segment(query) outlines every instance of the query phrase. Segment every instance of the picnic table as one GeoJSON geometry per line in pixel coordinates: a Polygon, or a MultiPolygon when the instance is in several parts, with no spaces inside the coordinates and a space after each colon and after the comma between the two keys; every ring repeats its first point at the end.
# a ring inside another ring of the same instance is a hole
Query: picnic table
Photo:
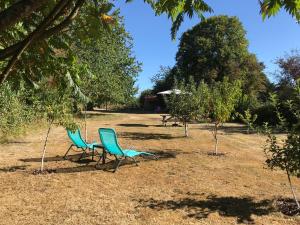
{"type": "Polygon", "coordinates": [[[166,126],[168,121],[169,123],[173,118],[175,121],[176,126],[177,124],[177,118],[168,114],[159,115],[162,117],[162,123],[165,127],[166,126]]]}

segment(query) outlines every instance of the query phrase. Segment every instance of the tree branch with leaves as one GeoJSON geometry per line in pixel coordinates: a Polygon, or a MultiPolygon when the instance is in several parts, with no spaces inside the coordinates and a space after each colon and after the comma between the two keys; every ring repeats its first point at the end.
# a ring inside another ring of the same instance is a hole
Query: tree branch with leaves
{"type": "MultiPolygon", "coordinates": [[[[24,34],[22,38],[15,40],[13,44],[7,46],[6,44],[2,45],[0,40],[0,60],[5,61],[9,59],[7,64],[1,72],[0,77],[0,84],[4,82],[7,78],[24,52],[32,46],[57,34],[63,33],[66,27],[68,27],[78,14],[82,14],[82,9],[84,5],[88,5],[89,12],[83,21],[85,24],[94,23],[105,26],[114,24],[113,16],[107,15],[113,7],[112,2],[100,0],[43,0],[39,1],[23,0],[13,3],[7,0],[3,6],[0,3],[0,31],[11,32],[17,27],[21,25],[24,34]],[[29,22],[35,26],[34,30],[27,30],[23,24],[23,21],[29,22]],[[37,22],[36,15],[41,18],[41,22],[37,22]],[[2,6],[5,9],[1,10],[2,6]]],[[[191,17],[195,14],[203,17],[202,13],[211,11],[209,6],[202,0],[193,1],[185,0],[177,1],[173,0],[166,2],[164,0],[152,1],[144,1],[151,5],[156,14],[159,15],[166,13],[172,21],[172,37],[175,38],[175,34],[183,20],[185,14],[191,17]]],[[[86,27],[81,28],[86,30],[86,27]]]]}
{"type": "Polygon", "coordinates": [[[273,130],[269,128],[266,132],[267,136],[267,142],[264,148],[265,153],[267,158],[266,162],[268,166],[272,169],[278,168],[282,170],[286,173],[291,191],[297,207],[298,212],[300,212],[300,206],[292,181],[292,175],[300,177],[300,140],[299,127],[298,127],[300,119],[300,80],[297,80],[294,88],[294,92],[297,97],[294,101],[290,100],[286,102],[286,103],[297,119],[298,122],[291,127],[287,125],[286,119],[278,109],[281,103],[278,99],[276,93],[271,95],[271,101],[275,108],[276,113],[278,118],[280,122],[280,129],[287,132],[287,136],[283,140],[279,141],[275,135],[273,130]]]}
{"type": "Polygon", "coordinates": [[[174,90],[177,89],[178,88],[181,92],[176,94],[175,91],[172,94],[168,103],[168,107],[171,115],[176,118],[183,122],[185,130],[185,137],[189,137],[188,126],[191,121],[198,121],[205,118],[207,116],[206,111],[209,95],[209,88],[206,83],[202,82],[197,86],[192,78],[190,78],[189,82],[185,84],[184,82],[180,82],[179,85],[174,87],[174,90]]]}
{"type": "Polygon", "coordinates": [[[214,128],[212,132],[215,142],[214,154],[218,156],[218,132],[221,125],[229,120],[234,112],[236,106],[238,102],[241,95],[241,82],[238,80],[233,82],[229,82],[228,78],[226,76],[223,81],[218,82],[214,83],[211,87],[211,92],[209,102],[209,109],[208,109],[212,123],[214,124],[214,128]]]}
{"type": "Polygon", "coordinates": [[[66,128],[72,130],[76,130],[77,126],[74,119],[73,100],[74,93],[72,87],[68,87],[61,84],[57,84],[52,82],[51,78],[49,79],[44,79],[39,85],[39,87],[36,91],[35,101],[35,108],[42,116],[48,122],[48,126],[42,150],[41,163],[40,171],[43,172],[44,168],[44,161],[46,153],[47,145],[49,138],[50,133],[53,125],[62,126],[66,128]]]}

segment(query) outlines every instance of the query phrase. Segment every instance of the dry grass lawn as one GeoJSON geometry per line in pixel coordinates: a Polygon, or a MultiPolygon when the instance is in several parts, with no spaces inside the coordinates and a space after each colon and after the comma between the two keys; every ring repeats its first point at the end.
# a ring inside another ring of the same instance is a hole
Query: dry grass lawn
{"type": "MultiPolygon", "coordinates": [[[[79,224],[140,225],[161,224],[233,224],[300,225],[300,218],[284,216],[274,208],[274,200],[280,196],[291,197],[285,174],[279,171],[270,171],[264,164],[264,155],[262,147],[266,138],[253,134],[249,135],[241,133],[239,125],[229,124],[220,136],[220,151],[227,154],[222,157],[216,157],[206,154],[213,150],[213,137],[205,125],[191,125],[190,138],[183,138],[183,127],[162,127],[159,114],[98,114],[90,117],[88,121],[89,141],[98,140],[97,128],[102,127],[114,127],[118,133],[121,146],[158,153],[160,160],[142,159],[138,167],[127,162],[115,174],[108,171],[111,163],[96,170],[94,167],[95,163],[88,160],[76,161],[79,152],[71,152],[71,158],[65,161],[61,158],[70,144],[64,128],[54,128],[51,133],[46,158],[46,167],[56,171],[45,175],[33,175],[32,172],[40,166],[39,161],[45,130],[34,130],[21,140],[0,145],[0,224],[39,224],[79,224]]],[[[299,179],[294,182],[300,188],[299,179]]]]}

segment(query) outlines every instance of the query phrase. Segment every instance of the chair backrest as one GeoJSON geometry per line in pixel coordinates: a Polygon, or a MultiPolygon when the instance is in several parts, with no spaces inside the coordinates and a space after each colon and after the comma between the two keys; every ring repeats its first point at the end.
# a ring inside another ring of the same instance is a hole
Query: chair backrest
{"type": "Polygon", "coordinates": [[[114,130],[115,129],[107,128],[99,128],[98,130],[101,142],[108,153],[115,155],[124,155],[124,154],[121,148],[118,143],[117,138],[117,136],[114,130]]]}
{"type": "Polygon", "coordinates": [[[78,128],[75,132],[71,132],[73,131],[67,129],[67,133],[69,137],[73,143],[75,145],[79,148],[87,148],[87,144],[86,143],[82,138],[80,132],[80,131],[78,128]]]}

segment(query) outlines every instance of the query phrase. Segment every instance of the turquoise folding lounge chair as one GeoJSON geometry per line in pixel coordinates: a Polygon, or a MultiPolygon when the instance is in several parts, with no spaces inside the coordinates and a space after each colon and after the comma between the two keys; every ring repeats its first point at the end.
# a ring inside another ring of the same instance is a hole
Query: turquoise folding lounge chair
{"type": "MultiPolygon", "coordinates": [[[[100,138],[101,141],[106,152],[110,154],[115,156],[116,160],[116,165],[113,172],[116,172],[122,160],[129,158],[133,160],[138,167],[137,161],[135,159],[136,156],[145,155],[149,155],[154,156],[157,160],[157,158],[154,154],[146,152],[140,152],[133,150],[124,150],[119,146],[116,133],[114,129],[108,128],[99,128],[98,130],[100,138]]],[[[97,164],[98,165],[100,161],[100,158],[97,164]]]]}
{"type": "Polygon", "coordinates": [[[73,131],[67,129],[67,133],[72,142],[72,143],[63,157],[65,160],[68,153],[72,148],[73,147],[77,147],[77,148],[82,150],[83,152],[80,157],[79,160],[85,155],[87,155],[87,152],[85,151],[89,150],[92,151],[92,161],[93,159],[96,148],[102,148],[104,147],[100,144],[95,142],[93,143],[86,143],[81,136],[80,130],[78,128],[75,132],[71,132],[73,131]]]}

